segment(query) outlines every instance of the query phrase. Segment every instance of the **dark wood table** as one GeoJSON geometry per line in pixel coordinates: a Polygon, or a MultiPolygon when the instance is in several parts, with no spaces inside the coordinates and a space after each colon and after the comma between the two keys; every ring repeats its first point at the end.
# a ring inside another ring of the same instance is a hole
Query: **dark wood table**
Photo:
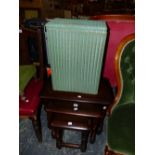
{"type": "MultiPolygon", "coordinates": [[[[49,79],[48,79],[45,84],[42,92],[40,96],[43,104],[44,104],[44,108],[47,113],[48,125],[48,126],[51,130],[52,113],[56,114],[61,116],[60,117],[65,114],[66,115],[68,115],[68,121],[70,121],[70,118],[74,118],[83,117],[91,119],[91,123],[90,142],[93,143],[95,142],[96,133],[101,133],[102,131],[104,118],[106,114],[106,112],[108,108],[112,103],[114,98],[113,94],[112,89],[108,80],[106,79],[102,79],[100,83],[98,94],[95,95],[78,93],[69,92],[55,91],[52,88],[51,80],[49,79]]],[[[76,129],[76,125],[74,128],[74,124],[70,127],[76,129]]],[[[78,126],[77,129],[78,131],[78,126]]]]}

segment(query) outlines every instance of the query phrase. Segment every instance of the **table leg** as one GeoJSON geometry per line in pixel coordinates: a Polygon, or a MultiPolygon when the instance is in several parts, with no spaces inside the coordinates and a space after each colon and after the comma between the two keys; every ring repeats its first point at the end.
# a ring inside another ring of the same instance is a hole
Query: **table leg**
{"type": "Polygon", "coordinates": [[[56,147],[59,149],[61,149],[61,145],[63,141],[62,139],[63,137],[63,130],[62,129],[58,129],[58,136],[56,140],[56,147]]]}
{"type": "Polygon", "coordinates": [[[42,142],[42,136],[41,125],[40,118],[37,117],[36,119],[32,118],[32,122],[35,133],[37,138],[39,142],[42,142]]]}
{"type": "Polygon", "coordinates": [[[81,141],[81,145],[80,148],[82,152],[85,152],[87,148],[88,137],[89,135],[89,131],[82,131],[81,141]]]}

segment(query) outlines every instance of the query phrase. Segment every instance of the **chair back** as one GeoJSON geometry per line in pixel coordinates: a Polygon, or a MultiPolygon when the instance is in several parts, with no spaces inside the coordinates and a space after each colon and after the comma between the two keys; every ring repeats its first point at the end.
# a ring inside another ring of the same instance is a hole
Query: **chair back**
{"type": "Polygon", "coordinates": [[[115,57],[115,69],[117,84],[117,92],[113,105],[110,107],[109,112],[119,103],[120,104],[134,103],[135,101],[135,35],[133,34],[129,34],[131,35],[126,36],[120,43],[117,49],[117,51],[115,57]]]}
{"type": "Polygon", "coordinates": [[[43,79],[43,51],[42,40],[42,36],[41,29],[31,29],[23,27],[21,27],[19,33],[19,65],[28,65],[32,64],[36,66],[38,75],[37,73],[39,79],[43,79]]]}
{"type": "Polygon", "coordinates": [[[129,35],[135,32],[135,16],[133,15],[117,15],[111,14],[113,15],[102,15],[91,17],[91,19],[99,20],[103,20],[106,21],[108,29],[107,47],[106,51],[105,64],[102,72],[102,76],[108,78],[112,87],[116,87],[117,85],[116,77],[115,73],[115,69],[113,63],[110,63],[113,61],[116,54],[116,50],[118,46],[122,39],[128,35],[129,35]]]}

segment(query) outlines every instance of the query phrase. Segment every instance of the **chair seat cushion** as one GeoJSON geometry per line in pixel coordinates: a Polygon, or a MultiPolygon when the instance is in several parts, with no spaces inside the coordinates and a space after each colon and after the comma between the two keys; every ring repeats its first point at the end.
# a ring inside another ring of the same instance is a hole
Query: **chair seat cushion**
{"type": "Polygon", "coordinates": [[[23,95],[27,98],[24,100],[22,100],[20,96],[19,99],[19,112],[20,116],[28,116],[33,115],[36,111],[38,107],[40,101],[40,97],[39,95],[43,86],[43,81],[39,80],[37,80],[33,78],[26,87],[25,90],[25,94],[23,95]]]}
{"type": "Polygon", "coordinates": [[[36,69],[34,65],[20,65],[19,68],[19,89],[20,95],[22,93],[29,82],[35,74],[36,73],[36,69]]]}
{"type": "Polygon", "coordinates": [[[112,150],[114,150],[118,152],[123,153],[130,155],[134,155],[135,147],[135,109],[135,104],[131,103],[132,104],[123,104],[116,107],[113,112],[108,121],[108,144],[112,150]]]}

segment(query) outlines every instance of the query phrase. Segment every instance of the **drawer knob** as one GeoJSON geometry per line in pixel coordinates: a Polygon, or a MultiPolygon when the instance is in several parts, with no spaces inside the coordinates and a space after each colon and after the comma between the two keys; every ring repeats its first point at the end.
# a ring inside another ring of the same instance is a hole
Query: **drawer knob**
{"type": "Polygon", "coordinates": [[[105,106],[103,106],[103,110],[107,109],[107,107],[105,106]]]}
{"type": "Polygon", "coordinates": [[[78,107],[74,107],[73,109],[74,111],[78,111],[78,107]]]}
{"type": "Polygon", "coordinates": [[[82,98],[82,96],[81,95],[77,95],[77,98],[82,98]]]}
{"type": "Polygon", "coordinates": [[[73,103],[73,107],[78,107],[79,105],[77,103],[73,103]]]}
{"type": "Polygon", "coordinates": [[[72,122],[68,122],[68,126],[71,126],[72,124],[72,122]]]}

